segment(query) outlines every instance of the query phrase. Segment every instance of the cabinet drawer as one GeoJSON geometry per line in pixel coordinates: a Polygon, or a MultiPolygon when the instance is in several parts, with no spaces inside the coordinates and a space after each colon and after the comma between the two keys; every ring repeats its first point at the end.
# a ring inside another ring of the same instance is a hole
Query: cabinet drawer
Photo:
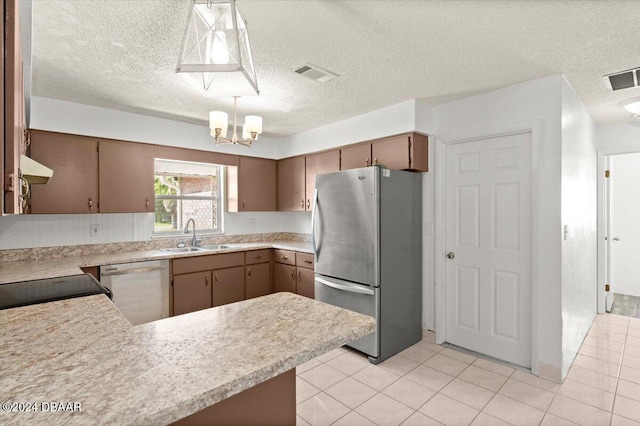
{"type": "Polygon", "coordinates": [[[249,251],[245,253],[245,262],[247,265],[254,264],[269,262],[271,260],[270,253],[270,249],[259,250],[249,251]]]}
{"type": "Polygon", "coordinates": [[[196,256],[188,258],[174,259],[173,262],[173,274],[177,274],[208,270],[225,268],[244,265],[244,252],[239,252],[237,253],[230,253],[214,255],[196,256]]]}
{"type": "Polygon", "coordinates": [[[291,265],[295,265],[295,252],[286,250],[276,249],[275,250],[275,262],[291,265]]]}
{"type": "Polygon", "coordinates": [[[296,265],[299,267],[314,269],[314,254],[302,253],[297,252],[296,255],[296,265]]]}

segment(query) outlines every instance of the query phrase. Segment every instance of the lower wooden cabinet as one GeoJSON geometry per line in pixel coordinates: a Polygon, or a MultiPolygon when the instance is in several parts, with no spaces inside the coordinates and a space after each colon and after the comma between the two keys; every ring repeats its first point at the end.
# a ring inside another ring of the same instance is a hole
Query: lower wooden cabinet
{"type": "Polygon", "coordinates": [[[238,266],[240,267],[229,268],[212,271],[213,280],[212,295],[212,306],[219,306],[240,301],[245,300],[244,266],[238,266]]]}
{"type": "Polygon", "coordinates": [[[315,283],[313,264],[313,255],[305,253],[299,253],[282,250],[275,250],[274,279],[274,291],[279,292],[284,291],[299,294],[313,299],[315,295],[314,289],[315,283]]]}
{"type": "Polygon", "coordinates": [[[173,315],[178,315],[195,311],[212,307],[211,275],[210,271],[177,275],[173,277],[173,315]]]}
{"type": "Polygon", "coordinates": [[[246,289],[246,299],[258,297],[270,294],[271,290],[270,268],[271,264],[269,263],[263,263],[259,264],[246,265],[245,287],[246,289]]]}
{"type": "Polygon", "coordinates": [[[274,268],[274,292],[287,292],[296,293],[296,284],[297,280],[296,275],[296,267],[287,264],[275,263],[274,268]]]}
{"type": "Polygon", "coordinates": [[[315,295],[314,287],[315,283],[314,274],[314,270],[298,267],[297,270],[297,294],[314,299],[315,295]]]}

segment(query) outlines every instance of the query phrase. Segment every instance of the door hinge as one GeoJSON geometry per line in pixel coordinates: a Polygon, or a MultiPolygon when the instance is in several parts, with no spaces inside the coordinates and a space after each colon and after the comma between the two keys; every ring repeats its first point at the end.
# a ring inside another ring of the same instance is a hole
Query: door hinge
{"type": "Polygon", "coordinates": [[[15,191],[14,173],[8,172],[5,171],[4,180],[4,191],[12,192],[15,191]]]}
{"type": "Polygon", "coordinates": [[[610,170],[606,170],[605,173],[605,178],[609,178],[610,176],[610,170]]]}
{"type": "Polygon", "coordinates": [[[610,291],[610,284],[605,284],[605,291],[608,292],[610,291]]]}

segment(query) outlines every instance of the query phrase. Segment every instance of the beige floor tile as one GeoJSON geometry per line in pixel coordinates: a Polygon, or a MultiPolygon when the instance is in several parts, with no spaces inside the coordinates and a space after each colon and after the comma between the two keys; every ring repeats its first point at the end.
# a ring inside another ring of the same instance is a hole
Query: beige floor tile
{"type": "Polygon", "coordinates": [[[626,353],[628,354],[625,354],[622,360],[622,365],[624,365],[633,368],[640,369],[640,356],[636,356],[626,353]]]}
{"type": "Polygon", "coordinates": [[[297,406],[297,414],[313,426],[326,426],[331,424],[348,413],[350,409],[325,393],[320,393],[305,401],[297,406]]]}
{"type": "Polygon", "coordinates": [[[303,379],[320,390],[324,390],[347,377],[345,374],[325,364],[323,364],[314,368],[299,375],[303,379]]]}
{"type": "Polygon", "coordinates": [[[347,378],[337,383],[325,390],[326,393],[340,402],[353,409],[372,397],[377,393],[377,391],[366,385],[348,376],[347,378]]]}
{"type": "Polygon", "coordinates": [[[576,426],[576,423],[574,423],[568,420],[559,417],[549,413],[546,413],[540,425],[541,426],[576,426]]]}
{"type": "Polygon", "coordinates": [[[336,357],[345,353],[346,349],[340,347],[326,353],[315,358],[319,361],[324,363],[336,357]]]}
{"type": "Polygon", "coordinates": [[[615,393],[617,384],[617,378],[607,375],[599,373],[573,365],[571,368],[566,378],[587,385],[609,392],[615,393]]]}
{"type": "Polygon", "coordinates": [[[434,391],[405,378],[401,378],[382,391],[386,395],[402,403],[415,410],[419,408],[432,397],[435,395],[435,391],[434,391]]]}
{"type": "Polygon", "coordinates": [[[636,337],[640,337],[640,328],[629,328],[626,335],[636,337]]]}
{"type": "Polygon", "coordinates": [[[434,331],[426,331],[426,334],[423,330],[423,334],[422,341],[424,341],[435,344],[436,342],[436,335],[434,331]]]}
{"type": "Polygon", "coordinates": [[[625,345],[624,350],[624,354],[627,354],[635,356],[640,356],[640,346],[627,344],[629,345],[625,345]]]}
{"type": "Polygon", "coordinates": [[[631,419],[637,422],[640,422],[640,403],[636,400],[617,395],[615,399],[615,404],[613,410],[615,414],[631,419]]]}
{"type": "Polygon", "coordinates": [[[416,411],[414,414],[409,417],[406,421],[402,423],[402,426],[440,426],[443,424],[421,413],[416,411]]]}
{"type": "Polygon", "coordinates": [[[302,418],[300,416],[296,416],[296,426],[312,426],[302,418]]]}
{"type": "Polygon", "coordinates": [[[615,394],[611,393],[567,379],[566,379],[563,385],[559,388],[558,393],[569,398],[582,402],[607,411],[612,411],[615,394]]]}
{"type": "Polygon", "coordinates": [[[583,426],[600,426],[609,424],[611,413],[605,411],[560,395],[556,395],[548,411],[548,412],[557,416],[571,421],[583,426]]]}
{"type": "Polygon", "coordinates": [[[623,380],[629,381],[638,384],[640,384],[640,369],[636,369],[629,367],[625,366],[621,366],[619,378],[623,380]]]}
{"type": "Polygon", "coordinates": [[[471,365],[458,376],[458,378],[479,386],[492,391],[497,392],[503,384],[507,381],[508,377],[471,365]]]}
{"type": "Polygon", "coordinates": [[[640,337],[628,335],[626,340],[625,344],[629,345],[640,346],[640,337]]]}
{"type": "Polygon", "coordinates": [[[370,365],[371,365],[367,357],[363,355],[346,352],[326,362],[326,364],[347,375],[351,375],[360,370],[370,365]]]}
{"type": "Polygon", "coordinates": [[[495,362],[480,358],[476,359],[472,365],[488,370],[501,375],[508,376],[506,377],[510,376],[516,370],[512,368],[495,362]]]}
{"type": "Polygon", "coordinates": [[[629,326],[603,322],[605,323],[598,323],[594,326],[601,330],[605,330],[609,332],[617,333],[622,334],[626,334],[627,332],[628,327],[629,326]]]}
{"type": "Polygon", "coordinates": [[[620,323],[624,325],[628,324],[631,318],[627,316],[609,313],[605,314],[598,314],[595,319],[595,323],[607,322],[614,323],[620,323]]]}
{"type": "Polygon", "coordinates": [[[593,337],[600,339],[610,340],[612,341],[624,343],[626,342],[626,333],[620,333],[610,332],[606,330],[595,328],[593,328],[589,331],[588,336],[593,337]]]}
{"type": "Polygon", "coordinates": [[[422,364],[432,368],[453,376],[457,375],[467,368],[469,364],[443,355],[442,356],[442,352],[435,355],[422,364]]]}
{"type": "Polygon", "coordinates": [[[530,406],[498,394],[487,404],[487,406],[482,410],[486,413],[512,424],[517,425],[529,426],[530,425],[539,425],[544,416],[545,412],[536,408],[530,406]]]}
{"type": "Polygon", "coordinates": [[[434,343],[432,343],[426,340],[421,340],[421,341],[415,344],[414,346],[418,346],[437,353],[443,350],[445,348],[441,345],[438,345],[434,343]]]}
{"type": "Polygon", "coordinates": [[[593,346],[599,348],[610,350],[616,352],[622,352],[624,348],[625,344],[622,342],[617,342],[604,339],[600,339],[596,337],[587,336],[584,340],[583,345],[593,346]]]}
{"type": "Polygon", "coordinates": [[[469,425],[474,419],[479,411],[446,396],[441,394],[438,394],[432,398],[423,406],[418,410],[422,413],[448,426],[458,426],[469,425]]]}
{"type": "Polygon", "coordinates": [[[471,424],[471,426],[510,426],[510,424],[504,421],[483,412],[480,412],[471,424]]]}
{"type": "Polygon", "coordinates": [[[375,424],[366,418],[354,411],[352,411],[337,421],[331,426],[376,426],[375,424]]]}
{"type": "Polygon", "coordinates": [[[511,378],[540,388],[552,392],[556,392],[560,385],[561,384],[548,380],[547,380],[519,370],[516,370],[511,378]]]}
{"type": "Polygon", "coordinates": [[[402,376],[406,374],[415,368],[420,364],[407,358],[398,355],[390,358],[379,364],[378,366],[398,375],[402,376]]]}
{"type": "Polygon", "coordinates": [[[316,359],[312,359],[310,360],[297,366],[296,369],[296,374],[299,375],[307,371],[320,365],[321,363],[316,359]]]}
{"type": "Polygon", "coordinates": [[[579,351],[579,354],[590,357],[609,362],[617,364],[621,363],[622,356],[622,352],[617,352],[612,350],[608,348],[597,347],[586,345],[582,345],[579,351]]]}
{"type": "Polygon", "coordinates": [[[399,355],[413,361],[418,363],[422,363],[438,353],[427,348],[423,345],[415,345],[406,349],[398,354],[399,355]]]}
{"type": "Polygon", "coordinates": [[[412,409],[383,394],[379,393],[355,409],[357,412],[378,425],[399,425],[411,416],[415,410],[412,409]]]}
{"type": "Polygon", "coordinates": [[[618,415],[613,413],[611,421],[611,426],[640,426],[640,422],[637,422],[618,415]]]}
{"type": "Polygon", "coordinates": [[[615,377],[618,376],[619,364],[615,364],[578,354],[575,359],[573,365],[576,365],[580,367],[615,377]]]}
{"type": "Polygon", "coordinates": [[[636,400],[636,401],[640,401],[640,384],[635,383],[624,380],[619,380],[616,394],[619,395],[636,400]]]}
{"type": "Polygon", "coordinates": [[[306,400],[320,392],[320,390],[315,387],[299,377],[296,377],[296,405],[306,400]]]}
{"type": "Polygon", "coordinates": [[[448,384],[454,377],[433,369],[424,365],[421,365],[408,373],[405,377],[413,381],[434,391],[438,391],[448,384]]]}
{"type": "Polygon", "coordinates": [[[459,379],[455,379],[439,392],[440,393],[479,410],[482,410],[495,394],[495,393],[481,387],[459,379]]]}
{"type": "Polygon", "coordinates": [[[400,376],[374,365],[370,365],[354,374],[351,377],[379,391],[390,385],[392,383],[399,379],[400,376]]]}
{"type": "Polygon", "coordinates": [[[546,411],[551,403],[555,394],[554,393],[526,383],[513,379],[509,379],[502,387],[498,393],[541,410],[546,411]]]}
{"type": "Polygon", "coordinates": [[[447,356],[453,358],[466,363],[469,364],[473,363],[478,358],[474,356],[455,350],[448,348],[444,348],[439,354],[447,356]]]}

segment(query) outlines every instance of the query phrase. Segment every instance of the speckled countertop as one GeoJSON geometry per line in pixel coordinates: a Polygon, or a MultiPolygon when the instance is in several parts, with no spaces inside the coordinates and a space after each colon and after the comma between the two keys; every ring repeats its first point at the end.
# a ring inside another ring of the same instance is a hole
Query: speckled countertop
{"type": "Polygon", "coordinates": [[[126,425],[163,425],[175,421],[291,369],[334,348],[372,332],[376,328],[373,318],[289,293],[277,293],[271,295],[165,319],[133,327],[103,294],[0,311],[1,344],[0,349],[0,402],[80,402],[82,410],[74,413],[54,412],[0,412],[0,425],[30,424],[63,425],[109,424],[126,425]]]}
{"type": "Polygon", "coordinates": [[[0,262],[0,284],[20,281],[40,279],[81,274],[80,267],[99,266],[121,263],[197,256],[270,248],[282,249],[308,253],[312,253],[312,247],[310,242],[290,241],[267,241],[269,242],[233,243],[233,248],[218,250],[176,254],[170,253],[160,250],[121,252],[105,254],[90,254],[79,256],[60,257],[52,259],[14,261],[10,262],[0,262]]]}

